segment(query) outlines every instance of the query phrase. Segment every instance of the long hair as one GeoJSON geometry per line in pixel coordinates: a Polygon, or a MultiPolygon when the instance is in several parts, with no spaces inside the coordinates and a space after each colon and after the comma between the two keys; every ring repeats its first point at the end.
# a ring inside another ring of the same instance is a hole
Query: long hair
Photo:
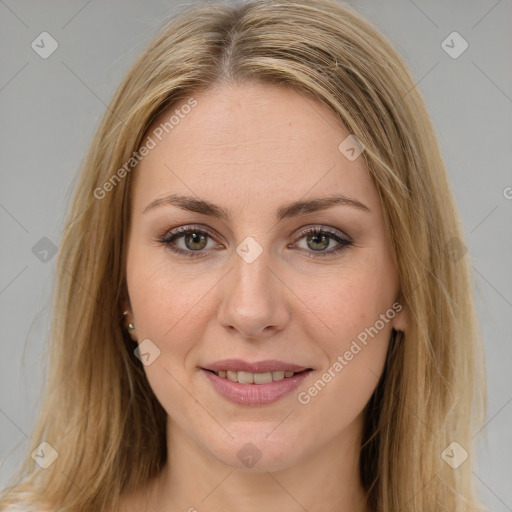
{"type": "Polygon", "coordinates": [[[58,253],[50,347],[49,376],[27,457],[0,504],[5,505],[26,498],[65,512],[114,510],[121,495],[155,477],[166,461],[165,412],[154,395],[122,324],[121,302],[127,295],[125,274],[131,176],[137,171],[135,156],[153,119],[174,103],[196,96],[215,83],[242,84],[252,81],[292,88],[328,106],[346,129],[364,144],[363,158],[381,199],[386,229],[400,281],[401,301],[409,315],[406,332],[393,332],[382,377],[365,410],[365,423],[360,455],[360,476],[372,510],[386,512],[468,511],[481,510],[472,490],[472,434],[481,424],[485,407],[485,378],[482,347],[476,319],[469,270],[469,255],[463,252],[464,235],[432,124],[413,78],[398,53],[374,27],[350,9],[328,0],[256,0],[243,3],[200,3],[189,6],[164,25],[124,78],[102,119],[83,164],[58,253]],[[45,440],[59,455],[49,468],[41,469],[29,454],[45,440]],[[469,454],[469,460],[454,470],[441,456],[453,441],[469,454]]]}

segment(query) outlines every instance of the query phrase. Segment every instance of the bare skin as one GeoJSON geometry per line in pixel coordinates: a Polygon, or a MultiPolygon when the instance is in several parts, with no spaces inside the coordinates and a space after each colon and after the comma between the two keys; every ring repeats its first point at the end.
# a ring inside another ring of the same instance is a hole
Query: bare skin
{"type": "MultiPolygon", "coordinates": [[[[128,245],[127,274],[129,296],[127,322],[134,322],[133,340],[151,339],[161,353],[145,370],[155,395],[167,412],[168,463],[156,480],[125,497],[120,511],[191,511],[368,512],[359,475],[359,455],[364,409],[382,373],[392,329],[405,330],[405,310],[398,312],[349,359],[344,356],[357,336],[389,311],[399,294],[399,283],[385,231],[381,205],[362,156],[350,162],[337,147],[349,134],[326,107],[309,97],[284,88],[257,84],[218,86],[194,97],[198,104],[149,153],[133,172],[132,214],[128,245]],[[253,362],[273,358],[314,368],[300,387],[271,404],[256,406],[232,403],[216,392],[200,367],[228,357],[253,362]],[[276,210],[290,202],[330,196],[337,192],[362,203],[368,210],[344,203],[276,221],[276,210]],[[188,211],[169,204],[146,208],[152,201],[172,193],[205,200],[229,211],[229,220],[188,211]],[[205,232],[204,243],[183,234],[166,246],[160,236],[182,225],[205,232]],[[235,250],[250,235],[262,249],[261,254],[249,264],[235,250]],[[236,455],[248,442],[256,446],[261,458],[250,468],[236,455]],[[302,233],[305,228],[322,228],[353,242],[344,246],[328,233],[325,239],[302,233]],[[313,397],[308,391],[330,368],[334,377],[313,397]],[[331,369],[340,355],[345,362],[341,371],[331,369]],[[171,252],[171,246],[193,254],[192,258],[171,252]],[[298,399],[299,391],[310,397],[309,403],[298,399]]],[[[148,134],[171,115],[168,111],[155,121],[148,134]]]]}

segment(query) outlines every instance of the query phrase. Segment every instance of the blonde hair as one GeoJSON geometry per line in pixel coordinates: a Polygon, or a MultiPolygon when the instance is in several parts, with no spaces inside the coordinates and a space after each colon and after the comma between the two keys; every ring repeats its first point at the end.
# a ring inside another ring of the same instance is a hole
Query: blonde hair
{"type": "Polygon", "coordinates": [[[334,111],[343,125],[363,143],[367,167],[380,196],[389,239],[401,285],[401,301],[408,313],[407,332],[393,333],[383,375],[367,406],[359,472],[373,511],[481,511],[472,491],[472,434],[482,422],[485,405],[485,384],[483,353],[475,315],[467,254],[462,258],[463,233],[430,118],[407,67],[392,46],[372,25],[348,8],[327,0],[255,1],[234,5],[206,2],[189,6],[164,26],[123,79],[102,120],[84,162],[59,250],[48,383],[30,444],[30,452],[44,440],[58,451],[58,459],[44,471],[28,455],[16,478],[22,480],[5,490],[2,506],[18,501],[25,493],[64,512],[115,509],[122,494],[152,479],[166,462],[165,413],[148,384],[141,362],[134,355],[132,342],[122,327],[121,301],[127,296],[125,273],[131,175],[137,169],[118,172],[140,146],[151,122],[165,109],[217,83],[236,84],[252,81],[288,87],[311,95],[334,111]],[[440,455],[455,440],[470,454],[470,460],[453,470],[440,455]],[[95,192],[110,180],[113,185],[100,200],[95,192]]]}

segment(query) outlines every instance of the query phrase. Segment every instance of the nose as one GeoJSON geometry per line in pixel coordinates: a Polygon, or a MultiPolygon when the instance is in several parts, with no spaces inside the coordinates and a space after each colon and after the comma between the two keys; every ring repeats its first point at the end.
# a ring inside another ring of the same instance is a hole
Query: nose
{"type": "Polygon", "coordinates": [[[234,266],[223,281],[222,296],[221,302],[218,312],[218,322],[225,328],[234,332],[247,339],[262,339],[273,336],[284,329],[290,318],[290,306],[287,299],[287,289],[283,281],[273,269],[269,256],[264,250],[255,260],[249,263],[236,253],[233,256],[234,266]]]}

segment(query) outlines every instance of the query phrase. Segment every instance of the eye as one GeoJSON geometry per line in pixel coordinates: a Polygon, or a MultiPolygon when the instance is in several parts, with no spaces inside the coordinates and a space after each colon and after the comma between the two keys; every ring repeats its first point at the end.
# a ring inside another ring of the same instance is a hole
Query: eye
{"type": "Polygon", "coordinates": [[[305,249],[308,253],[308,257],[319,258],[328,257],[337,254],[347,247],[353,244],[352,240],[348,236],[330,228],[316,228],[308,228],[302,231],[298,236],[298,240],[307,239],[305,241],[307,249],[305,249]],[[334,240],[338,245],[338,246],[325,251],[334,240]],[[310,251],[306,250],[308,249],[313,249],[310,251]]]}
{"type": "MultiPolygon", "coordinates": [[[[213,243],[213,234],[206,229],[193,226],[183,226],[168,232],[158,239],[159,242],[169,248],[172,252],[190,257],[201,257],[201,253],[206,253],[215,248],[222,247],[222,245],[213,243]],[[212,245],[208,248],[208,238],[212,239],[212,245]],[[176,242],[183,238],[181,246],[176,242]]],[[[301,248],[308,253],[308,257],[319,258],[331,256],[341,252],[344,248],[353,244],[349,237],[336,230],[324,227],[325,228],[309,228],[304,230],[298,235],[297,240],[299,241],[305,238],[306,248],[301,248]],[[333,240],[339,246],[327,250],[333,240]]],[[[287,247],[294,247],[293,243],[292,245],[287,247]]]]}
{"type": "MultiPolygon", "coordinates": [[[[191,257],[201,256],[198,253],[204,252],[207,247],[208,238],[214,238],[207,230],[197,228],[193,226],[183,226],[165,234],[165,235],[158,241],[168,247],[172,252],[191,257]],[[175,242],[180,239],[183,239],[184,247],[180,247],[175,242]]],[[[211,250],[211,246],[207,249],[211,250]]]]}

